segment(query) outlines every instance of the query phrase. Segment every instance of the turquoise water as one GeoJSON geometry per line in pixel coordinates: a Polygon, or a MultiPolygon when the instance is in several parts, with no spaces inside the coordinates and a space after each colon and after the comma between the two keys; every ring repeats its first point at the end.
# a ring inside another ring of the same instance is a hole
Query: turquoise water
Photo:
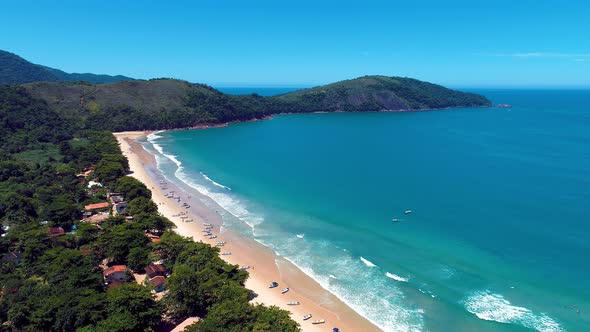
{"type": "Polygon", "coordinates": [[[159,157],[159,166],[165,173],[203,192],[223,207],[226,225],[258,240],[289,259],[364,316],[387,331],[582,331],[590,331],[590,91],[514,91],[490,90],[481,92],[497,103],[512,103],[513,109],[456,109],[441,111],[402,113],[343,113],[276,116],[273,120],[236,124],[226,128],[165,132],[150,136],[151,144],[173,159],[159,157]]]}

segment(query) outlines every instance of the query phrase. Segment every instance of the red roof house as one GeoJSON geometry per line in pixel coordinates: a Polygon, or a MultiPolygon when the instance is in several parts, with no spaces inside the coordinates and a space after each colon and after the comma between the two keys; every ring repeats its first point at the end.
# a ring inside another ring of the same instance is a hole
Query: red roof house
{"type": "Polygon", "coordinates": [[[115,265],[103,270],[103,276],[106,283],[118,282],[122,282],[126,281],[126,277],[127,267],[124,265],[115,265]]]}
{"type": "Polygon", "coordinates": [[[145,271],[148,276],[148,277],[153,278],[157,276],[164,276],[166,272],[166,270],[164,266],[160,264],[154,264],[152,263],[145,268],[145,271]]]}
{"type": "Polygon", "coordinates": [[[153,278],[152,277],[149,282],[154,288],[156,292],[160,292],[166,289],[164,285],[166,278],[162,276],[157,276],[153,278]]]}
{"type": "Polygon", "coordinates": [[[61,227],[50,227],[47,229],[47,233],[49,237],[53,238],[65,235],[65,230],[61,227]]]}
{"type": "Polygon", "coordinates": [[[103,203],[99,203],[91,204],[87,205],[84,207],[86,211],[94,210],[97,209],[108,208],[109,204],[108,202],[101,202],[103,203]]]}

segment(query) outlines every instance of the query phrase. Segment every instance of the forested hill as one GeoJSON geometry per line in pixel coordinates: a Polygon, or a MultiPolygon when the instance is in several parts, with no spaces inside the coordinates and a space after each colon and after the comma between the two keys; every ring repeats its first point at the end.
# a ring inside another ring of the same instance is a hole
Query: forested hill
{"type": "Polygon", "coordinates": [[[158,206],[151,199],[152,192],[142,183],[127,174],[130,167],[114,136],[109,131],[77,130],[76,123],[60,116],[43,101],[33,98],[23,87],[0,85],[0,331],[46,331],[111,332],[168,331],[188,317],[200,317],[198,321],[185,329],[192,332],[221,331],[272,331],[293,332],[300,331],[299,324],[291,319],[288,312],[273,306],[269,307],[249,303],[257,295],[243,287],[249,272],[221,260],[219,248],[178,235],[174,231],[174,224],[158,212],[158,206]],[[90,217],[82,211],[94,211],[96,203],[103,203],[102,212],[90,217]],[[113,197],[126,201],[126,207],[120,212],[113,197]]]}
{"type": "Polygon", "coordinates": [[[94,83],[103,83],[116,82],[126,80],[132,80],[132,78],[119,75],[115,76],[105,75],[100,75],[88,73],[67,73],[60,70],[31,63],[17,55],[12,53],[0,50],[0,84],[19,84],[40,81],[56,82],[61,81],[84,81],[94,83]]]}
{"type": "Polygon", "coordinates": [[[209,86],[171,79],[164,79],[125,81],[106,84],[92,84],[81,82],[38,82],[23,85],[32,95],[46,101],[50,107],[66,118],[76,119],[81,126],[88,129],[104,129],[116,131],[131,130],[183,128],[207,124],[214,124],[263,118],[270,115],[284,113],[303,113],[310,112],[406,110],[437,109],[451,107],[481,107],[490,105],[490,101],[483,96],[453,90],[437,85],[409,78],[377,76],[367,76],[271,97],[263,97],[255,94],[238,96],[225,94],[209,86]]]}

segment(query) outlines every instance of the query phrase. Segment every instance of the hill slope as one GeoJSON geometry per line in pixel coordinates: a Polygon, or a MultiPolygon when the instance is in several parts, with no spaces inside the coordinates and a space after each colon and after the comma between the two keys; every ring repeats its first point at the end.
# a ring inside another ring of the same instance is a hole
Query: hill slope
{"type": "Polygon", "coordinates": [[[12,53],[0,50],[0,84],[18,84],[41,81],[53,82],[64,81],[85,81],[93,83],[103,83],[116,82],[126,80],[132,80],[132,78],[119,75],[115,76],[105,75],[99,75],[87,73],[82,74],[76,73],[67,73],[57,69],[34,64],[12,53]]]}
{"type": "Polygon", "coordinates": [[[307,110],[322,111],[367,111],[400,110],[434,109],[461,106],[485,106],[489,104],[489,100],[477,94],[461,92],[430,83],[410,78],[378,76],[365,76],[355,79],[342,81],[314,88],[297,91],[276,97],[282,101],[294,104],[307,110]]]}
{"type": "Polygon", "coordinates": [[[42,82],[31,83],[23,85],[32,95],[45,101],[63,116],[77,120],[81,126],[94,129],[123,130],[148,130],[191,127],[206,124],[214,124],[255,119],[286,112],[297,113],[324,111],[365,111],[433,109],[451,107],[472,107],[489,106],[490,102],[484,97],[476,94],[460,92],[429,83],[407,78],[376,76],[368,76],[349,80],[272,97],[263,97],[255,94],[238,96],[225,94],[209,86],[170,79],[157,79],[148,81],[138,80],[95,85],[86,83],[42,82]]]}

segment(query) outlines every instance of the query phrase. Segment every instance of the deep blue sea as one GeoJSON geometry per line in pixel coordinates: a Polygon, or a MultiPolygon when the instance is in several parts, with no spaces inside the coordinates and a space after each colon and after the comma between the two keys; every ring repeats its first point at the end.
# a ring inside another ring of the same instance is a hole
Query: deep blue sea
{"type": "Polygon", "coordinates": [[[452,109],[441,111],[388,113],[343,113],[276,116],[273,120],[234,124],[224,128],[162,132],[150,136],[151,146],[160,151],[159,168],[167,175],[200,191],[224,208],[225,225],[261,242],[288,259],[385,331],[590,331],[590,91],[479,90],[495,103],[512,103],[513,108],[452,109]]]}

